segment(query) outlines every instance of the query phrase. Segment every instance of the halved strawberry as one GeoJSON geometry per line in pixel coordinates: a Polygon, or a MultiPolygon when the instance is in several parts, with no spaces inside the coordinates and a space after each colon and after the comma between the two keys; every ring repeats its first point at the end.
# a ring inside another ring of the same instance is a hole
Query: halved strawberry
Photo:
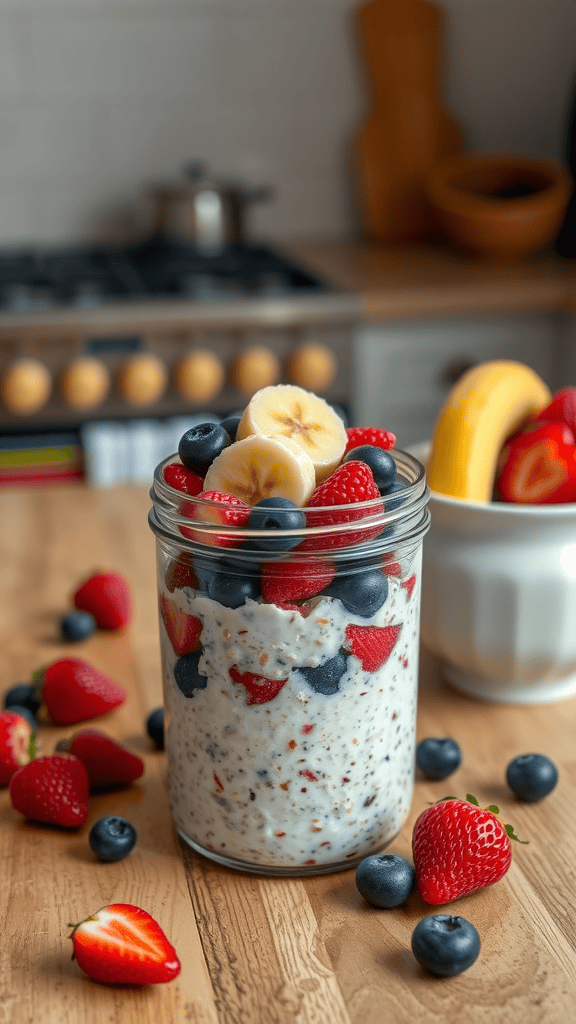
{"type": "Polygon", "coordinates": [[[20,768],[12,777],[10,784],[10,796],[13,807],[29,819],[68,828],[76,828],[84,824],[88,816],[89,804],[89,784],[86,769],[79,759],[68,753],[57,753],[36,758],[20,768]]]}
{"type": "Polygon", "coordinates": [[[261,574],[261,590],[264,601],[285,609],[295,607],[297,602],[316,596],[332,582],[335,574],[335,566],[332,560],[318,558],[314,560],[295,559],[278,562],[263,563],[261,574]]]}
{"type": "Polygon", "coordinates": [[[261,675],[249,672],[240,673],[236,665],[229,668],[229,675],[233,682],[244,686],[248,692],[247,705],[259,704],[266,703],[274,699],[286,683],[288,678],[277,680],[272,680],[261,675]]]}
{"type": "Polygon", "coordinates": [[[571,430],[576,439],[576,388],[572,387],[566,387],[556,392],[553,397],[551,403],[538,413],[538,419],[546,421],[559,421],[565,423],[571,430]]]}
{"type": "Polygon", "coordinates": [[[507,440],[501,452],[496,483],[496,491],[506,502],[529,504],[556,504],[576,501],[576,447],[571,429],[562,422],[534,421],[507,440]]]}
{"type": "Polygon", "coordinates": [[[168,564],[165,575],[165,583],[168,590],[172,593],[177,589],[181,589],[185,587],[189,587],[195,590],[198,589],[199,583],[193,567],[192,556],[188,553],[181,553],[168,564]]]}
{"type": "Polygon", "coordinates": [[[331,476],[316,488],[309,501],[306,510],[307,526],[317,528],[344,524],[368,518],[366,525],[356,530],[346,528],[341,531],[309,537],[299,546],[299,551],[337,548],[361,543],[376,537],[382,531],[382,522],[377,525],[370,523],[370,517],[382,514],[384,506],[375,500],[381,497],[371,470],[366,464],[358,460],[352,460],[338,467],[331,476]],[[370,510],[358,507],[358,503],[373,501],[374,503],[370,510]]]}
{"type": "Polygon", "coordinates": [[[73,597],[73,601],[76,608],[90,613],[95,618],[99,628],[114,630],[124,627],[131,621],[131,602],[129,585],[126,579],[119,573],[115,571],[103,571],[94,573],[78,588],[73,597]]]}
{"type": "Polygon", "coordinates": [[[74,928],[70,936],[73,942],[74,956],[82,970],[94,981],[110,984],[122,984],[145,985],[171,981],[180,973],[181,965],[175,950],[160,927],[150,914],[134,905],[118,903],[106,906],[77,924],[68,926],[74,928]]]}
{"type": "Polygon", "coordinates": [[[410,600],[414,590],[416,583],[416,576],[417,575],[413,574],[405,580],[400,583],[401,587],[405,590],[407,595],[406,599],[410,600]]]}
{"type": "Polygon", "coordinates": [[[73,724],[102,715],[120,706],[126,699],[125,690],[116,682],[99,671],[86,660],[78,658],[62,658],[35,674],[35,682],[41,686],[42,697],[52,721],[60,725],[73,724]]]}
{"type": "Polygon", "coordinates": [[[378,428],[353,427],[346,430],[348,440],[346,446],[345,453],[357,447],[367,445],[388,450],[394,447],[396,443],[396,437],[392,432],[378,428]]]}
{"type": "MultiPolygon", "coordinates": [[[[246,526],[251,512],[251,507],[234,495],[212,490],[202,492],[198,495],[199,503],[185,502],[181,503],[179,511],[182,516],[192,519],[199,523],[221,525],[225,527],[240,528],[246,526]]],[[[236,537],[179,526],[179,530],[182,534],[200,544],[221,547],[233,547],[238,545],[239,541],[236,537]]]]}
{"type": "Polygon", "coordinates": [[[202,629],[202,624],[201,620],[182,611],[176,603],[161,595],[160,598],[161,614],[175,653],[179,655],[190,653],[200,647],[200,636],[202,629]]]}
{"type": "Polygon", "coordinates": [[[381,627],[350,624],[346,627],[345,633],[351,653],[359,659],[364,670],[368,672],[375,672],[387,661],[399,637],[402,628],[402,624],[381,627]]]}
{"type": "Polygon", "coordinates": [[[141,777],[144,770],[144,763],[139,757],[99,730],[92,728],[83,728],[68,739],[59,741],[56,750],[70,752],[84,764],[88,774],[90,789],[96,789],[129,784],[141,777]]]}
{"type": "Polygon", "coordinates": [[[0,712],[0,786],[7,786],[15,772],[30,761],[33,750],[33,731],[28,721],[18,713],[8,709],[0,712]]]}
{"type": "Polygon", "coordinates": [[[199,495],[203,489],[203,478],[179,462],[168,464],[164,469],[163,474],[165,482],[178,491],[194,496],[199,495]]]}

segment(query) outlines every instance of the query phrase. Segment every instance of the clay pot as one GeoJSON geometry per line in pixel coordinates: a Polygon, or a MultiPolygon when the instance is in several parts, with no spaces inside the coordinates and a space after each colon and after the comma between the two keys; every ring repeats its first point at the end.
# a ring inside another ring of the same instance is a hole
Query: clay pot
{"type": "Polygon", "coordinates": [[[457,247],[471,254],[500,259],[515,258],[528,255],[544,247],[554,239],[561,226],[572,190],[572,180],[568,169],[558,162],[534,156],[507,154],[462,154],[438,165],[426,181],[426,192],[434,210],[438,227],[444,236],[457,247]]]}

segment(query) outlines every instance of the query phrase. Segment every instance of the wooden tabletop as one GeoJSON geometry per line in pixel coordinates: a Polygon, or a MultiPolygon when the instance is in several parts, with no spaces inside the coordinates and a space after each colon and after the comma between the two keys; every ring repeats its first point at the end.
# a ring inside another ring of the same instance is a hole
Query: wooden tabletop
{"type": "MultiPolygon", "coordinates": [[[[153,751],[143,728],[147,713],[161,702],[153,537],[146,522],[150,502],[146,488],[134,486],[109,490],[70,486],[0,492],[0,635],[3,689],[29,678],[34,669],[68,653],[84,657],[123,683],[130,696],[124,708],[94,723],[138,752],[146,762],[144,777],[129,789],[93,797],[89,820],[81,830],[70,832],[27,822],[11,807],[7,791],[0,792],[1,915],[0,1024],[390,1024],[521,1024],[565,1024],[576,1019],[576,814],[576,699],[538,708],[481,704],[451,691],[442,683],[435,662],[422,654],[418,735],[454,736],[463,749],[463,764],[447,783],[416,782],[410,818],[390,850],[410,858],[410,836],[415,817],[430,803],[449,793],[475,793],[482,805],[496,802],[528,846],[516,846],[510,871],[496,886],[450,904],[449,911],[473,921],[483,944],[476,964],[456,979],[437,979],[419,968],[410,950],[411,932],[421,917],[434,912],[415,891],[403,907],[388,911],[371,908],[356,892],[353,870],[316,879],[288,880],[241,875],[213,865],[181,845],[171,825],[165,790],[165,754],[153,751]],[[136,903],[156,918],[179,953],[183,972],[173,983],[140,989],[103,986],[90,981],[72,960],[68,926],[112,902],[136,903]],[[69,607],[70,595],[84,576],[98,567],[116,567],[130,579],[134,602],[134,622],[126,634],[100,634],[72,647],[59,640],[58,619],[69,607]],[[505,767],[512,757],[529,751],[550,755],[559,767],[560,783],[547,800],[531,805],[518,803],[504,784],[505,767]],[[139,841],[129,857],[115,865],[97,862],[87,843],[92,823],[107,814],[123,815],[136,825],[139,841]]],[[[58,739],[72,731],[43,722],[39,731],[43,753],[51,753],[58,739]]]]}

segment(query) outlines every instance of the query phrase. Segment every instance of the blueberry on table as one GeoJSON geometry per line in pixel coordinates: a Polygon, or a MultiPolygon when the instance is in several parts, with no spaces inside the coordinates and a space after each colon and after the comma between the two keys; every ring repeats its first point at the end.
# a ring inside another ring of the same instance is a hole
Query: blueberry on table
{"type": "Polygon", "coordinates": [[[36,718],[33,712],[28,707],[20,705],[10,705],[8,710],[17,714],[24,718],[29,724],[31,728],[35,731],[38,727],[36,718]]]}
{"type": "Polygon", "coordinates": [[[163,750],[165,741],[164,738],[164,709],[162,706],[153,710],[149,715],[146,721],[146,729],[149,736],[159,750],[163,750]]]}
{"type": "Polygon", "coordinates": [[[275,496],[264,499],[253,506],[247,525],[248,530],[268,531],[270,536],[254,539],[254,545],[263,550],[288,550],[296,546],[301,542],[302,538],[298,536],[278,536],[276,531],[297,531],[303,529],[306,525],[306,515],[295,503],[288,499],[280,496],[275,496]]]}
{"type": "Polygon", "coordinates": [[[302,674],[311,688],[316,692],[325,695],[331,695],[339,690],[340,681],[347,668],[348,657],[340,650],[337,655],[317,667],[299,667],[298,671],[302,674]]]}
{"type": "Polygon", "coordinates": [[[415,885],[415,872],[413,866],[406,860],[398,855],[388,854],[375,854],[364,859],[358,866],[355,877],[357,889],[366,901],[377,907],[384,908],[391,908],[401,905],[407,898],[415,885]]]}
{"type": "Polygon", "coordinates": [[[459,766],[463,756],[460,748],[454,739],[429,737],[419,743],[416,750],[416,765],[427,779],[434,780],[443,780],[453,773],[459,766]]]}
{"type": "Polygon", "coordinates": [[[411,944],[413,954],[420,965],[435,975],[446,977],[456,976],[470,967],[476,960],[480,951],[480,941],[478,933],[473,924],[465,919],[457,916],[439,914],[425,917],[421,920],[413,931],[411,944]]]}
{"type": "Polygon", "coordinates": [[[27,708],[35,715],[38,711],[41,703],[38,693],[34,685],[21,683],[14,686],[7,691],[4,696],[4,708],[7,709],[15,705],[27,708]]]}
{"type": "Polygon", "coordinates": [[[134,826],[123,818],[110,816],[100,819],[94,825],[89,834],[89,844],[95,855],[101,860],[109,862],[119,861],[128,855],[136,844],[137,834],[134,826]]]}
{"type": "Polygon", "coordinates": [[[196,651],[179,657],[174,666],[174,678],[179,688],[186,698],[193,698],[195,690],[203,689],[207,686],[208,678],[199,672],[199,661],[202,651],[196,651]]]}
{"type": "Polygon", "coordinates": [[[538,754],[526,754],[518,757],[511,761],[507,768],[506,779],[510,788],[520,799],[530,802],[539,801],[549,794],[555,787],[558,781],[558,772],[556,767],[550,759],[544,755],[538,754]]]}
{"type": "Polygon", "coordinates": [[[180,440],[178,450],[179,456],[184,466],[203,477],[214,460],[227,447],[231,444],[231,437],[221,424],[212,422],[205,422],[197,425],[186,431],[180,440]]]}
{"type": "Polygon", "coordinates": [[[78,610],[67,614],[60,621],[61,634],[64,639],[70,641],[78,641],[86,639],[92,635],[97,629],[97,622],[93,615],[85,611],[78,610]]]}
{"type": "Polygon", "coordinates": [[[396,479],[396,463],[388,451],[372,445],[363,445],[348,451],[344,457],[344,462],[355,461],[362,461],[371,469],[376,485],[382,494],[388,494],[396,479]]]}
{"type": "Polygon", "coordinates": [[[238,427],[243,414],[241,413],[233,413],[221,420],[220,425],[229,435],[232,440],[235,439],[238,427]]]}
{"type": "Polygon", "coordinates": [[[369,618],[373,616],[385,602],[388,596],[388,581],[384,573],[379,569],[371,569],[340,576],[337,575],[324,591],[325,595],[337,598],[351,614],[369,618]]]}

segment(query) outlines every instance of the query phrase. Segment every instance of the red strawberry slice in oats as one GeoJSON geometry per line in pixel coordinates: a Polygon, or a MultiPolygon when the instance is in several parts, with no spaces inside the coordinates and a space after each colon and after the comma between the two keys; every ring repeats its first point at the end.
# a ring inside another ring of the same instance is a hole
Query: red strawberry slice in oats
{"type": "Polygon", "coordinates": [[[168,590],[173,593],[175,589],[181,589],[185,587],[189,587],[195,590],[199,587],[198,579],[194,570],[191,556],[186,553],[181,553],[177,559],[173,559],[169,564],[166,570],[165,579],[165,583],[168,590]]]}
{"type": "Polygon", "coordinates": [[[386,575],[398,577],[402,575],[402,568],[399,562],[392,561],[390,562],[386,562],[383,566],[383,571],[386,575]]]}
{"type": "Polygon", "coordinates": [[[416,582],[416,576],[417,575],[413,574],[401,583],[401,587],[406,590],[407,600],[410,600],[414,590],[416,582]]]}
{"type": "Polygon", "coordinates": [[[359,659],[364,670],[368,672],[373,672],[380,668],[388,659],[397,642],[402,628],[402,624],[381,627],[350,624],[346,628],[345,632],[351,653],[359,659]]]}
{"type": "Polygon", "coordinates": [[[236,665],[234,665],[229,670],[230,677],[235,684],[239,684],[244,686],[248,692],[247,705],[260,704],[266,703],[274,699],[286,683],[288,678],[277,680],[272,680],[260,675],[249,672],[240,673],[236,665]]]}
{"type": "Polygon", "coordinates": [[[308,561],[295,559],[290,561],[262,564],[261,587],[264,601],[282,608],[293,608],[296,602],[316,596],[332,582],[335,572],[335,565],[331,559],[319,559],[308,561]]]}
{"type": "Polygon", "coordinates": [[[200,636],[202,629],[202,623],[199,618],[187,614],[179,608],[176,603],[162,595],[160,600],[162,617],[175,653],[180,656],[197,650],[200,646],[200,636]]]}

